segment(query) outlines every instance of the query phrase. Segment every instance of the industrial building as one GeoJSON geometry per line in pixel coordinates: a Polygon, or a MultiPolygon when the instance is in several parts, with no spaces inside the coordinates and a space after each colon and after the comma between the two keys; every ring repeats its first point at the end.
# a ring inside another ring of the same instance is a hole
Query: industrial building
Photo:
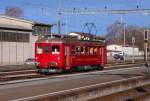
{"type": "Polygon", "coordinates": [[[110,56],[114,56],[112,55],[122,53],[123,55],[123,53],[128,56],[132,56],[134,54],[136,56],[137,56],[141,55],[141,51],[140,53],[139,48],[135,47],[134,48],[132,47],[124,47],[120,45],[112,44],[111,45],[107,45],[107,49],[108,51],[107,55],[110,56]]]}
{"type": "Polygon", "coordinates": [[[10,17],[2,15],[0,15],[0,65],[17,64],[21,64],[28,58],[33,58],[34,56],[34,43],[38,37],[39,36],[37,36],[40,32],[41,34],[46,32],[47,34],[51,29],[51,25],[39,23],[27,20],[15,18],[10,17]]]}

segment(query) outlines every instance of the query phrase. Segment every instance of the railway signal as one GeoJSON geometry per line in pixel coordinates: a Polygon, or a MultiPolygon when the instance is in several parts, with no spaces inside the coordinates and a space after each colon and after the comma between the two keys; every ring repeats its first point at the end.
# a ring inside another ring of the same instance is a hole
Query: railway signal
{"type": "Polygon", "coordinates": [[[144,40],[145,52],[144,58],[145,64],[145,66],[148,66],[147,59],[147,48],[148,36],[148,30],[144,30],[144,40]]]}
{"type": "Polygon", "coordinates": [[[148,40],[148,30],[144,30],[144,40],[146,44],[148,40]]]}

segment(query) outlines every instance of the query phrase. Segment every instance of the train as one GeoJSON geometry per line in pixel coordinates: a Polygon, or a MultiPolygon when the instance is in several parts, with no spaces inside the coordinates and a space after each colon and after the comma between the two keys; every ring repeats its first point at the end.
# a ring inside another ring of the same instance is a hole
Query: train
{"type": "Polygon", "coordinates": [[[60,35],[56,35],[43,37],[38,39],[35,43],[35,63],[37,72],[47,73],[56,72],[60,72],[64,71],[67,72],[71,72],[72,70],[79,69],[85,70],[89,68],[92,69],[96,68],[102,70],[103,70],[107,62],[107,52],[105,40],[104,38],[96,37],[90,35],[90,37],[86,37],[84,33],[83,35],[85,37],[81,37],[80,39],[74,36],[70,35],[63,35],[65,36],[60,35]]]}

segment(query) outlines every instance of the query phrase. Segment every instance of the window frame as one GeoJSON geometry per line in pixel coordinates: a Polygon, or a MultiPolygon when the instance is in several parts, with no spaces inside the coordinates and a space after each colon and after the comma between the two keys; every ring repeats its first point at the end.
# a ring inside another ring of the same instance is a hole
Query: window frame
{"type": "Polygon", "coordinates": [[[51,49],[52,47],[52,54],[60,54],[60,45],[52,45],[51,49]],[[53,51],[53,46],[54,48],[55,46],[54,50],[55,48],[55,51],[53,51]],[[58,48],[56,52],[56,48],[56,46],[58,48]]]}
{"type": "Polygon", "coordinates": [[[43,54],[43,46],[40,44],[38,44],[36,50],[36,54],[43,54]],[[39,50],[40,49],[42,50],[39,50]],[[39,51],[40,51],[40,52],[39,53],[39,51]]]}

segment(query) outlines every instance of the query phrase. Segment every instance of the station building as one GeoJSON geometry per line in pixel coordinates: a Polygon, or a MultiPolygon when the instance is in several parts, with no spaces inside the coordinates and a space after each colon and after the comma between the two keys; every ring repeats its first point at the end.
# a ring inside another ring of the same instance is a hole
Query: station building
{"type": "Polygon", "coordinates": [[[49,32],[51,29],[51,25],[39,23],[27,20],[10,17],[2,15],[0,15],[0,65],[16,64],[20,64],[24,63],[24,61],[28,58],[34,58],[34,44],[37,39],[38,39],[38,35],[39,33],[42,34],[49,33],[49,32]]]}

